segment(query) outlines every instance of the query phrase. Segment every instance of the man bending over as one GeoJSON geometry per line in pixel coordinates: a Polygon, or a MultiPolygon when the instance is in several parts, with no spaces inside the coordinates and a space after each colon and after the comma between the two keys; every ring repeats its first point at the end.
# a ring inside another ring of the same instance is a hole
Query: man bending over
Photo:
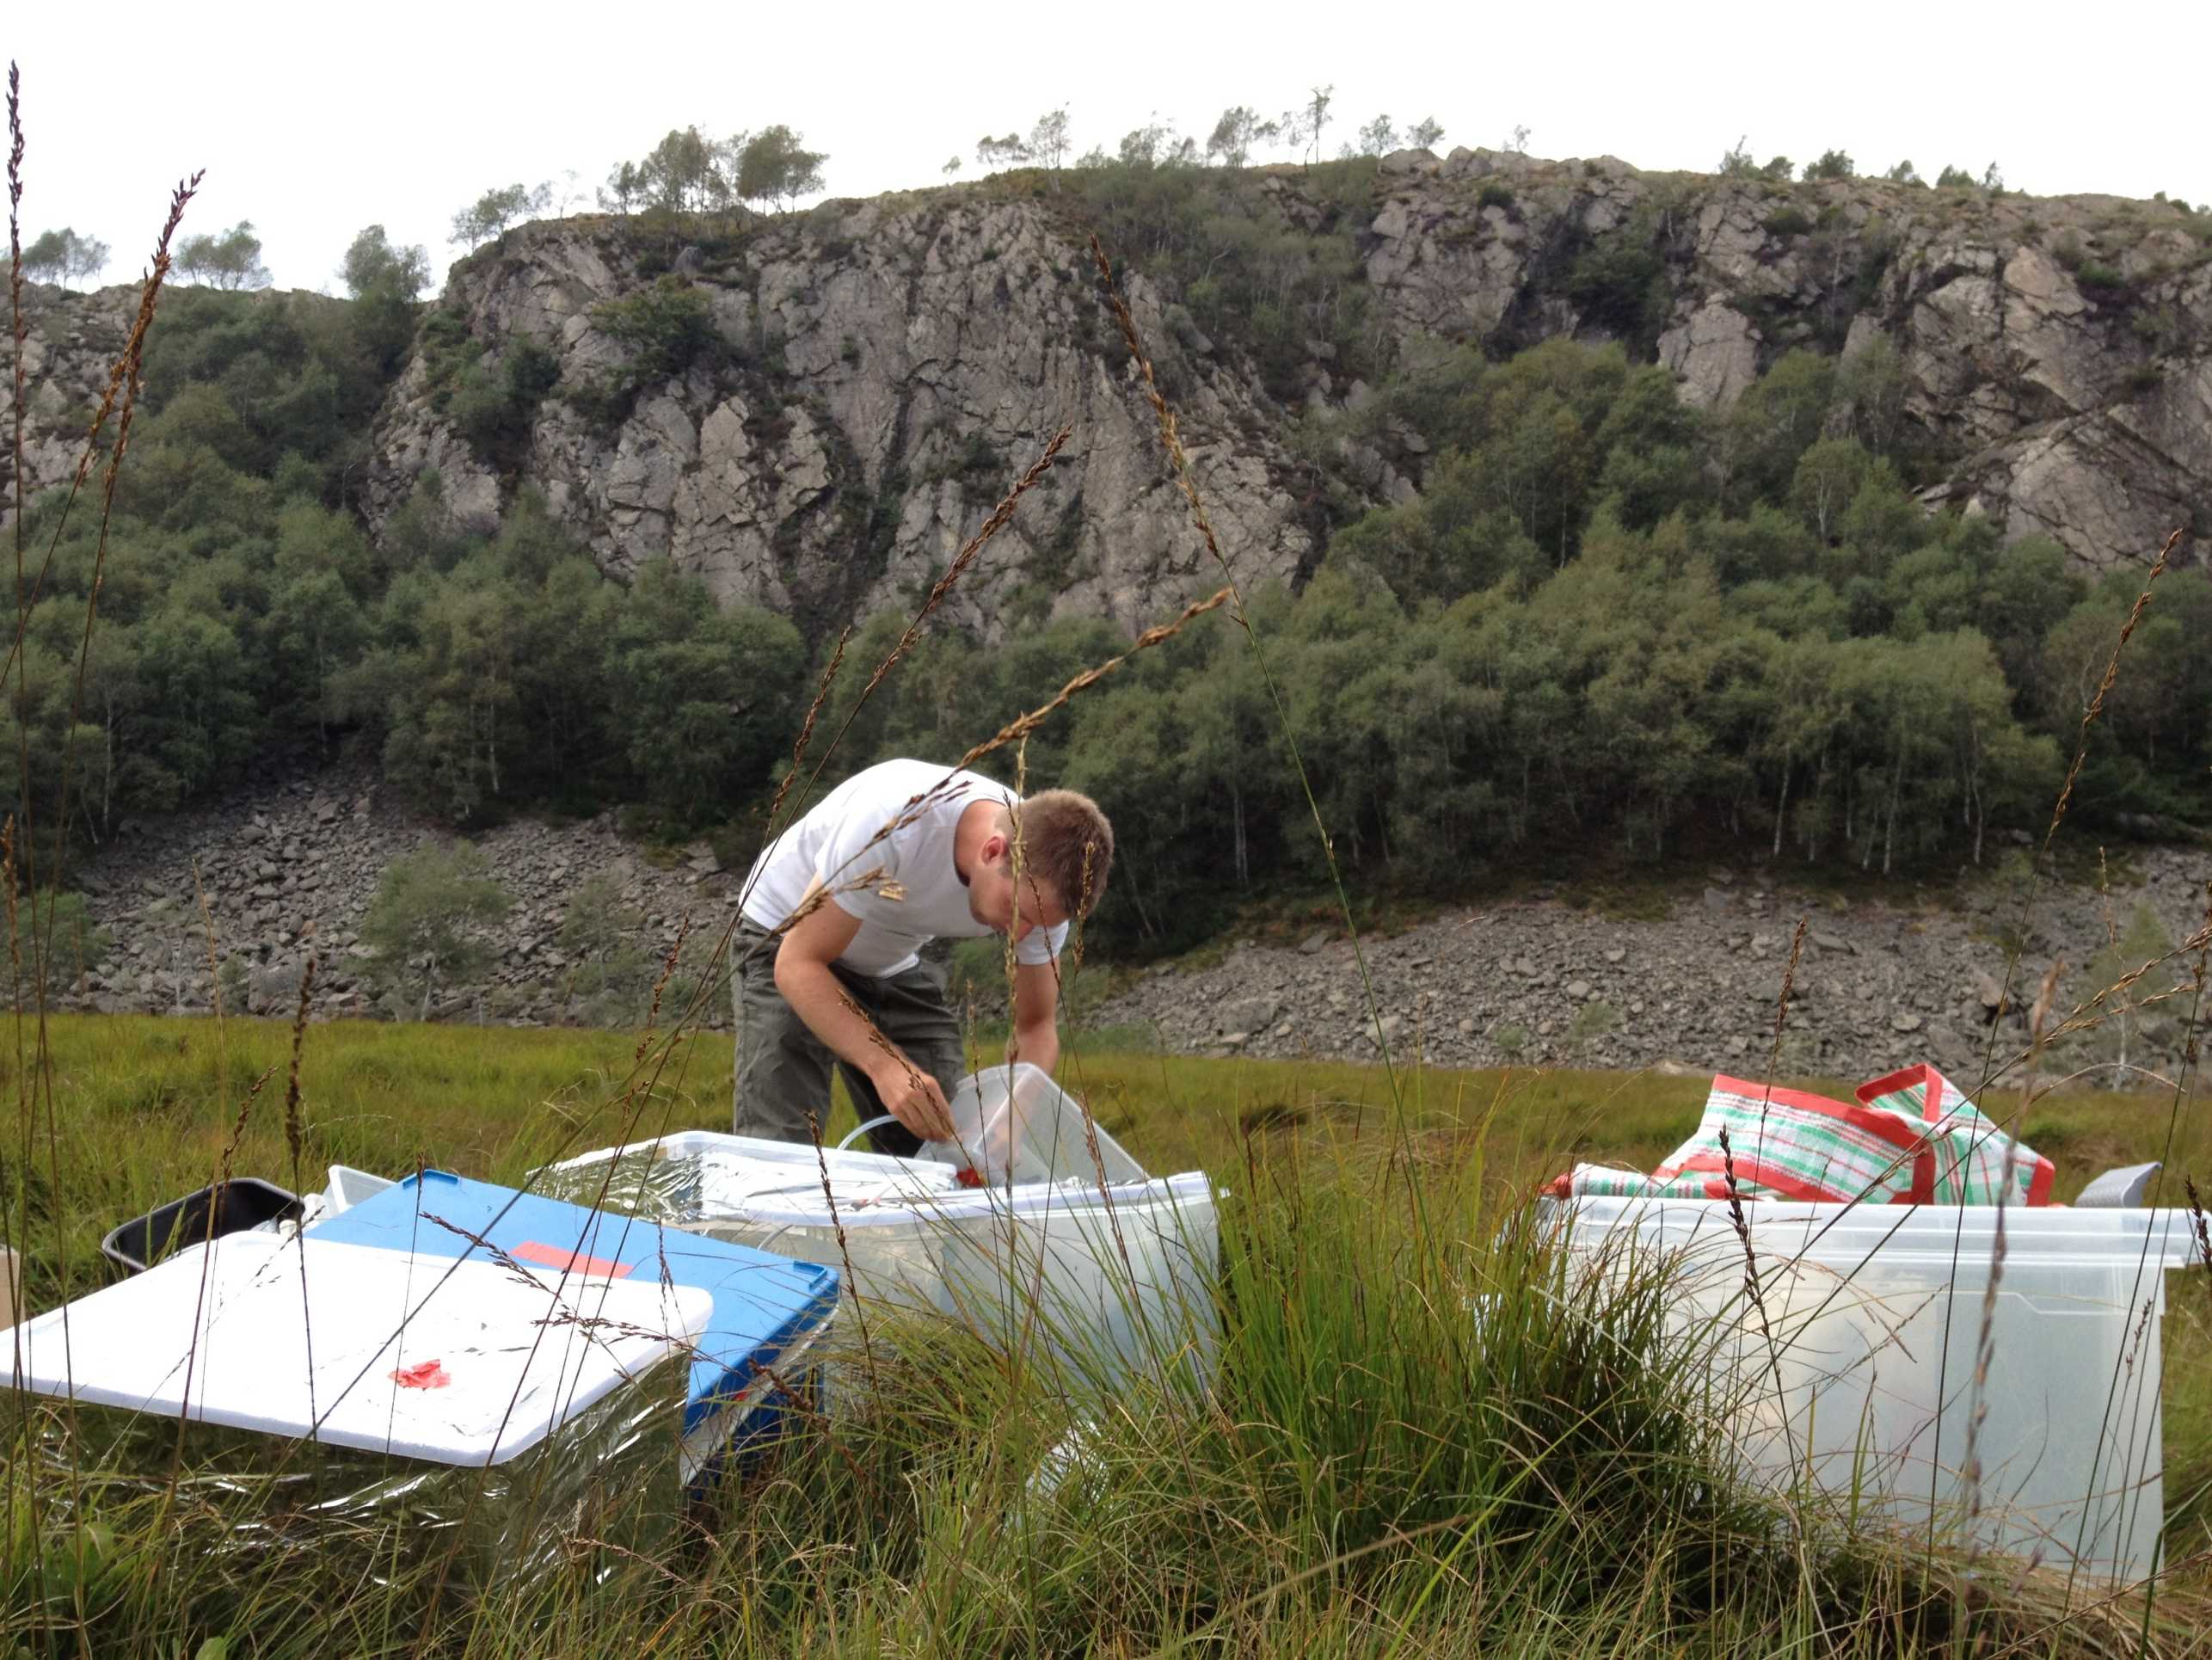
{"type": "Polygon", "coordinates": [[[919,950],[932,938],[1011,935],[1015,945],[1012,1054],[1049,1071],[1057,1064],[1058,960],[1073,915],[1088,913],[1103,890],[1114,853],[1112,828],[1093,800],[1067,790],[1023,797],[984,776],[904,759],[871,766],[847,780],[764,849],[748,876],[734,949],[736,1032],[734,1129],[740,1134],[796,1141],[817,1140],[828,1110],[833,1067],[843,1075],[863,1122],[888,1113],[898,1122],[870,1132],[878,1151],[902,1154],[951,1134],[946,1098],[966,1071],[962,1039],[940,970],[919,961],[919,950]]]}

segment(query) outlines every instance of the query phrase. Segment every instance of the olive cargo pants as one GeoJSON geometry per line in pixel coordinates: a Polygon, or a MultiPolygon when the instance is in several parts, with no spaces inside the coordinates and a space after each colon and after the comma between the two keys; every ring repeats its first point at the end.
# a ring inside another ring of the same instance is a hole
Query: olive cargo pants
{"type": "MultiPolygon", "coordinates": [[[[734,940],[733,1000],[735,1030],[733,1128],[736,1134],[802,1143],[818,1142],[830,1108],[832,1071],[842,1074],[862,1123],[883,1115],[885,1110],[871,1082],[821,1042],[783,998],[774,981],[774,960],[779,940],[746,923],[740,924],[734,940]]],[[[832,972],[888,1040],[937,1080],[949,1098],[967,1071],[964,1048],[940,969],[925,962],[896,974],[869,977],[833,963],[832,972]]],[[[869,1133],[876,1152],[909,1155],[921,1144],[903,1125],[890,1122],[869,1133]]]]}

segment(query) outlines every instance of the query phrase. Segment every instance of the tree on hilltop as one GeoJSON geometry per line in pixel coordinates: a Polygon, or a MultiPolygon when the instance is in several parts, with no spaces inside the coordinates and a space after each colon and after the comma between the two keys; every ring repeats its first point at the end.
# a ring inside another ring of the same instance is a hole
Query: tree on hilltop
{"type": "Polygon", "coordinates": [[[1162,121],[1155,112],[1146,125],[1125,134],[1119,144],[1118,158],[1124,167],[1140,169],[1191,164],[1197,159],[1197,144],[1193,138],[1178,137],[1172,121],[1162,121]]]}
{"type": "Polygon", "coordinates": [[[1064,105],[1040,117],[1031,130],[1027,144],[1029,156],[1057,175],[1072,144],[1067,108],[1064,105]]]}
{"type": "Polygon", "coordinates": [[[109,244],[91,237],[80,237],[71,227],[46,231],[22,252],[22,264],[24,273],[32,278],[64,284],[95,275],[107,263],[110,255],[109,244]]]}
{"type": "Polygon", "coordinates": [[[1263,120],[1251,108],[1240,105],[1226,108],[1217,121],[1204,147],[1208,162],[1219,161],[1225,165],[1236,169],[1246,165],[1252,151],[1259,144],[1274,140],[1282,130],[1280,121],[1263,120]]]}
{"type": "Polygon", "coordinates": [[[1342,147],[1340,154],[1344,159],[1359,157],[1377,157],[1399,148],[1399,135],[1393,120],[1387,114],[1381,114],[1357,130],[1357,147],[1349,144],[1342,147]]]}
{"type": "Polygon", "coordinates": [[[1285,112],[1279,123],[1283,141],[1295,150],[1303,148],[1309,165],[1321,157],[1322,137],[1329,120],[1334,84],[1311,88],[1308,101],[1285,112]]]}
{"type": "Polygon", "coordinates": [[[1841,149],[1830,149],[1823,153],[1818,159],[1805,165],[1803,176],[1805,181],[1848,180],[1855,176],[1855,165],[1851,157],[1841,149]]]}
{"type": "Polygon", "coordinates": [[[271,275],[261,260],[262,246],[250,221],[243,220],[220,235],[202,234],[186,237],[180,244],[175,262],[177,269],[187,278],[216,287],[230,290],[262,288],[270,286],[271,275]]]}
{"type": "Polygon", "coordinates": [[[732,171],[748,136],[741,133],[720,145],[704,137],[695,125],[683,129],[671,129],[642,161],[620,163],[611,172],[598,195],[602,208],[626,214],[646,207],[677,213],[697,212],[727,206],[732,197],[732,171]]]}
{"type": "Polygon", "coordinates": [[[358,350],[384,374],[395,374],[413,344],[418,298],[430,278],[427,252],[421,245],[394,245],[381,223],[365,227],[347,247],[339,273],[356,304],[351,321],[358,350]]]}
{"type": "Polygon", "coordinates": [[[799,199],[823,190],[822,165],[827,156],[804,149],[802,135],[785,125],[777,123],[746,138],[734,154],[734,194],[747,202],[770,201],[784,210],[799,199]]]}
{"type": "Polygon", "coordinates": [[[399,246],[391,242],[383,224],[374,223],[358,233],[343,257],[339,273],[351,296],[358,300],[373,295],[388,295],[412,304],[429,280],[427,252],[420,245],[399,246]]]}
{"type": "Polygon", "coordinates": [[[1000,138],[986,134],[979,139],[976,147],[976,157],[979,165],[991,170],[1001,170],[1024,163],[1032,158],[1028,146],[1020,132],[1011,132],[1000,138]]]}
{"type": "Polygon", "coordinates": [[[488,190],[471,205],[456,212],[451,220],[452,241],[472,249],[502,234],[510,225],[545,212],[550,204],[552,193],[550,182],[542,182],[533,188],[519,183],[488,190]]]}

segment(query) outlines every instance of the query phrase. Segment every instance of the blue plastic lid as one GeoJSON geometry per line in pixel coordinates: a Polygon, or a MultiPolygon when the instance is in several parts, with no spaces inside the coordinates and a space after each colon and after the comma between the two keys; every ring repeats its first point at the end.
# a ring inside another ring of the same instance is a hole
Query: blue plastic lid
{"type": "Polygon", "coordinates": [[[435,1171],[409,1177],[305,1230],[317,1239],[410,1251],[421,1256],[495,1262],[507,1257],[550,1282],[586,1288],[595,1280],[647,1279],[705,1289],[713,1296],[714,1311],[697,1337],[685,1421],[687,1429],[757,1380],[759,1367],[772,1367],[789,1343],[821,1325],[836,1309],[840,1279],[836,1270],[608,1211],[599,1211],[435,1171]]]}

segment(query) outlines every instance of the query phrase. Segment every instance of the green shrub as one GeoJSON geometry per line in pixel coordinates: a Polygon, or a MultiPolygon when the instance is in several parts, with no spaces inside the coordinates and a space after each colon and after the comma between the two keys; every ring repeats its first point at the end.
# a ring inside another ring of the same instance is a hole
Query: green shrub
{"type": "Polygon", "coordinates": [[[563,379],[558,389],[561,398],[592,424],[605,430],[618,427],[634,405],[637,387],[624,374],[614,373],[587,376],[577,379],[563,379]]]}
{"type": "Polygon", "coordinates": [[[593,307],[591,315],[594,325],[628,351],[627,374],[635,385],[680,375],[719,343],[707,297],[681,279],[672,275],[659,278],[650,289],[593,307]]]}
{"type": "Polygon", "coordinates": [[[1604,237],[1573,261],[1563,288],[1586,322],[1595,323],[1620,338],[1641,347],[1656,342],[1656,324],[1667,310],[1668,298],[1664,260],[1646,236],[1637,234],[1650,228],[1631,225],[1622,234],[1604,237]]]}
{"type": "Polygon", "coordinates": [[[1571,1052],[1582,1049],[1603,1036],[1618,1029],[1622,1023],[1622,1014],[1611,1004],[1602,999],[1584,1003],[1576,1010],[1568,1024],[1564,1036],[1564,1044],[1571,1052]]]}
{"type": "Polygon", "coordinates": [[[1800,208],[1793,205],[1780,209],[1769,215],[1764,223],[1764,228],[1769,234],[1782,237],[1803,235],[1814,230],[1814,220],[1800,208]]]}
{"type": "Polygon", "coordinates": [[[527,339],[515,341],[496,368],[488,367],[480,360],[470,365],[453,390],[446,409],[452,423],[476,454],[501,470],[510,471],[519,466],[538,407],[560,380],[559,362],[551,352],[527,339]]]}
{"type": "Polygon", "coordinates": [[[113,946],[110,931],[94,925],[84,895],[78,892],[41,889],[20,900],[15,907],[14,952],[28,987],[34,967],[43,962],[48,990],[58,991],[83,974],[98,969],[113,946]]]}
{"type": "Polygon", "coordinates": [[[439,985],[468,981],[486,969],[494,959],[492,950],[476,931],[477,925],[495,920],[508,910],[512,902],[496,881],[490,859],[470,843],[458,841],[449,847],[432,843],[388,864],[359,926],[360,941],[376,951],[367,970],[372,981],[392,993],[410,995],[418,986],[422,995],[419,1018],[427,1018],[432,998],[439,985]]]}
{"type": "Polygon", "coordinates": [[[2110,295],[2125,289],[2128,286],[2127,280],[2118,269],[2094,261],[2085,261],[2074,273],[2076,283],[2086,293],[2092,295],[2110,295]]]}
{"type": "Polygon", "coordinates": [[[1513,191],[1501,181],[1490,181],[1483,185],[1478,200],[1478,208],[1485,209],[1495,206],[1505,210],[1511,210],[1515,199],[1513,191]]]}

